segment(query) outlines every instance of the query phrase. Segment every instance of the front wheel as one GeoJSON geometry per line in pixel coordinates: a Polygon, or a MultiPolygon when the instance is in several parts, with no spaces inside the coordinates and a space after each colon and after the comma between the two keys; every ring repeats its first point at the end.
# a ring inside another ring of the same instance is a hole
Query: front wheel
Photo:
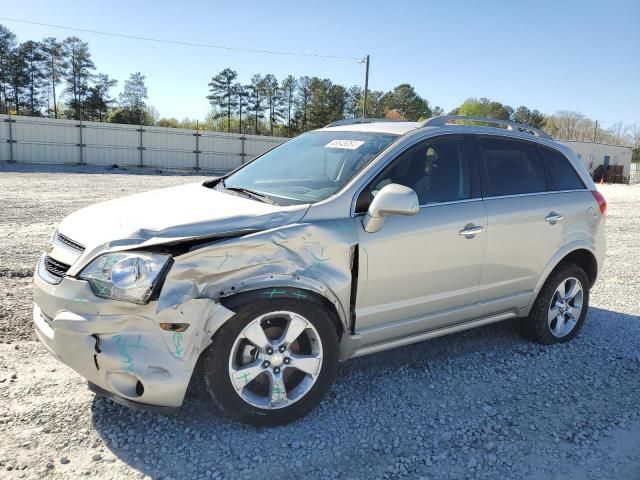
{"type": "Polygon", "coordinates": [[[289,423],[303,416],[317,405],[334,382],[337,370],[338,348],[337,334],[329,313],[323,305],[313,302],[304,302],[286,299],[260,299],[239,307],[236,316],[221,328],[214,338],[204,357],[205,382],[212,398],[225,413],[243,422],[256,426],[271,426],[289,423]]]}
{"type": "Polygon", "coordinates": [[[524,334],[533,340],[543,344],[563,343],[569,341],[575,337],[583,326],[589,305],[589,281],[583,269],[574,264],[567,263],[560,266],[551,274],[543,286],[533,306],[528,318],[521,320],[524,334]]]}

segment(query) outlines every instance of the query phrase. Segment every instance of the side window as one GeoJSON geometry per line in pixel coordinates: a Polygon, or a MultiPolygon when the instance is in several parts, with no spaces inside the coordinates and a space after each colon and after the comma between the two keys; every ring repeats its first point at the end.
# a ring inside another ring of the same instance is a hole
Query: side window
{"type": "Polygon", "coordinates": [[[551,175],[554,184],[558,191],[568,190],[585,189],[586,187],[570,162],[564,155],[557,151],[549,148],[540,147],[548,169],[551,175]]]}
{"type": "Polygon", "coordinates": [[[465,145],[464,138],[460,136],[443,136],[421,142],[405,151],[379,174],[360,195],[357,201],[356,208],[357,213],[366,211],[371,201],[380,189],[391,183],[401,184],[413,189],[417,193],[420,205],[462,200],[471,198],[471,183],[470,164],[465,145]]]}
{"type": "Polygon", "coordinates": [[[513,140],[489,137],[479,137],[479,143],[485,167],[487,182],[487,196],[499,196],[543,192],[547,191],[547,185],[544,165],[533,144],[513,140]]]}

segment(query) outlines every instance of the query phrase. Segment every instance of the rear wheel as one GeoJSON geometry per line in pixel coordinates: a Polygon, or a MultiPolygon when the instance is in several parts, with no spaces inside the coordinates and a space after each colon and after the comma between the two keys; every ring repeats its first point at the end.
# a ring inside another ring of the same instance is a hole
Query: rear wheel
{"type": "Polygon", "coordinates": [[[560,266],[551,274],[543,286],[536,300],[528,318],[520,321],[523,332],[531,339],[543,344],[550,344],[567,342],[575,337],[582,327],[587,313],[589,302],[589,280],[583,269],[574,264],[568,263],[560,266]]]}
{"type": "Polygon", "coordinates": [[[314,408],[330,388],[335,379],[337,369],[338,347],[337,334],[329,312],[321,304],[284,299],[260,299],[237,309],[237,315],[218,332],[203,359],[206,385],[210,395],[225,413],[246,423],[256,426],[268,426],[288,423],[301,417],[314,408]]]}

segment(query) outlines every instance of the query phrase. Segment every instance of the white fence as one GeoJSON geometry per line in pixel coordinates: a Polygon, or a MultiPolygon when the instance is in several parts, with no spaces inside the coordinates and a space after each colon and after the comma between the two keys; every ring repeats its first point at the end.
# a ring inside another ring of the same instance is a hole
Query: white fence
{"type": "Polygon", "coordinates": [[[0,115],[0,161],[27,163],[134,166],[170,169],[198,169],[220,172],[228,171],[254,158],[264,152],[284,142],[285,138],[264,136],[216,133],[207,131],[93,122],[85,122],[34,117],[0,115]]]}
{"type": "Polygon", "coordinates": [[[640,183],[640,163],[631,163],[630,170],[629,184],[636,184],[640,183]]]}

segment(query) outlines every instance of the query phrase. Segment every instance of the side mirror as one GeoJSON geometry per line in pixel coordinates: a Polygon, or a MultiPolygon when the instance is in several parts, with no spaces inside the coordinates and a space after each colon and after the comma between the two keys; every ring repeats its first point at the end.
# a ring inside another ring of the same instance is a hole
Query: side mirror
{"type": "Polygon", "coordinates": [[[402,185],[393,183],[387,185],[380,190],[374,198],[363,221],[364,230],[370,233],[376,232],[380,230],[384,222],[384,218],[388,215],[414,215],[420,210],[418,198],[416,192],[412,189],[402,185]]]}

